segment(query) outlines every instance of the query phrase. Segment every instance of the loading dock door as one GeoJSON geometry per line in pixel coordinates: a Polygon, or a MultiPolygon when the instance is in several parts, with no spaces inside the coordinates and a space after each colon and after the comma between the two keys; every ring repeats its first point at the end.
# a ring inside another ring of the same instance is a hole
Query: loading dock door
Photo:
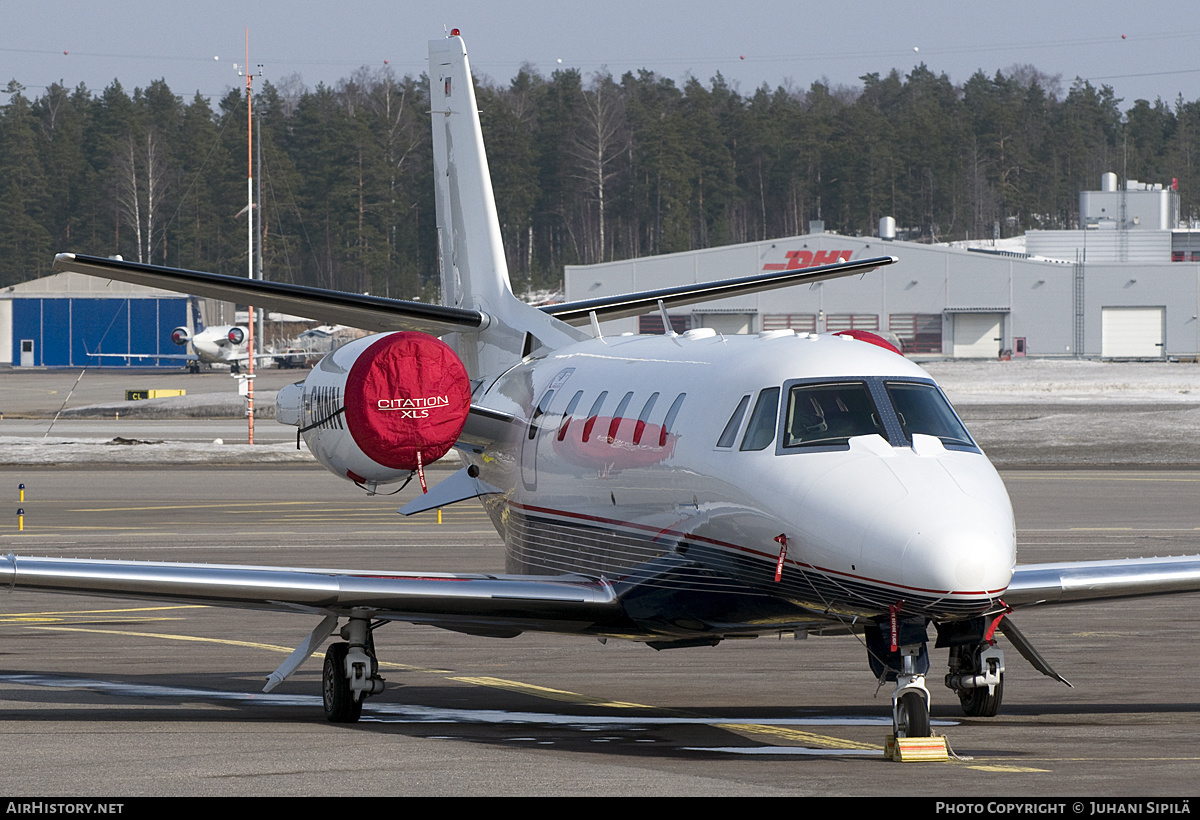
{"type": "Polygon", "coordinates": [[[711,328],[724,335],[748,334],[752,332],[754,313],[736,313],[712,314],[698,313],[693,315],[694,327],[700,327],[711,328]]]}
{"type": "Polygon", "coordinates": [[[1165,307],[1102,307],[1102,358],[1159,359],[1165,357],[1165,307]]]}
{"type": "Polygon", "coordinates": [[[1004,313],[965,313],[953,314],[953,356],[957,358],[996,358],[999,354],[1002,345],[1004,313]]]}

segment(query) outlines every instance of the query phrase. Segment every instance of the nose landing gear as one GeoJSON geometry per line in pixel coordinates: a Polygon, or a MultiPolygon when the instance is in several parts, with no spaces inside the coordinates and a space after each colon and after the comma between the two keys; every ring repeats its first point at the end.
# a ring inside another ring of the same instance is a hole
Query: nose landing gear
{"type": "Polygon", "coordinates": [[[896,681],[896,687],[892,693],[893,735],[898,738],[931,737],[930,705],[931,699],[925,681],[925,676],[929,669],[926,624],[923,617],[887,617],[870,622],[864,631],[871,670],[879,681],[896,681]]]}
{"type": "Polygon", "coordinates": [[[892,695],[893,713],[893,734],[898,738],[931,737],[930,712],[930,695],[925,685],[925,676],[917,671],[915,661],[920,658],[925,649],[924,644],[912,644],[899,647],[904,669],[896,678],[897,686],[892,695]]]}

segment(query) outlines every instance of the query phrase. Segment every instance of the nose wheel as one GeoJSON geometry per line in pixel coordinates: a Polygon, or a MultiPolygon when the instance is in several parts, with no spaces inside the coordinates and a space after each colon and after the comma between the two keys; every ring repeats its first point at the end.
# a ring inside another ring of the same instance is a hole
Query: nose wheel
{"type": "Polygon", "coordinates": [[[912,738],[919,737],[927,737],[931,736],[930,718],[928,702],[921,692],[909,691],[901,695],[894,707],[894,733],[896,737],[912,738]]]}
{"type": "Polygon", "coordinates": [[[931,736],[930,706],[930,696],[925,684],[925,676],[916,671],[915,658],[920,657],[924,649],[924,644],[900,646],[900,651],[903,665],[902,670],[896,677],[897,686],[892,695],[893,709],[893,733],[896,738],[918,738],[931,736]]]}

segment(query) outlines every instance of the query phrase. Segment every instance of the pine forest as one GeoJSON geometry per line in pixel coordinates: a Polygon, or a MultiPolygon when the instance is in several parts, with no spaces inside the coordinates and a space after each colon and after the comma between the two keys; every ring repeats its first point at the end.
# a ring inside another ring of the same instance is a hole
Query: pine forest
{"type": "MultiPolygon", "coordinates": [[[[1184,217],[1194,221],[1200,211],[1200,101],[1121,101],[1110,88],[1078,80],[1068,86],[1027,66],[976,74],[960,86],[920,65],[907,74],[866,75],[859,87],[766,88],[743,94],[719,77],[678,83],[646,70],[617,77],[523,70],[506,85],[480,83],[478,100],[511,275],[517,292],[556,289],[565,264],[589,263],[801,234],[812,219],[839,233],[873,235],[882,216],[890,216],[915,239],[931,242],[1018,235],[1029,229],[1077,227],[1079,191],[1098,189],[1101,173],[1179,186],[1184,217]]],[[[70,251],[236,275],[246,272],[246,101],[244,91],[231,90],[215,104],[199,94],[187,102],[160,80],[129,92],[116,80],[101,92],[52,84],[36,97],[12,81],[0,120],[0,287],[49,274],[54,253],[70,251]]],[[[437,299],[435,224],[426,78],[362,69],[334,86],[306,88],[296,75],[255,87],[254,108],[261,152],[264,270],[268,279],[402,298],[437,299]]]]}

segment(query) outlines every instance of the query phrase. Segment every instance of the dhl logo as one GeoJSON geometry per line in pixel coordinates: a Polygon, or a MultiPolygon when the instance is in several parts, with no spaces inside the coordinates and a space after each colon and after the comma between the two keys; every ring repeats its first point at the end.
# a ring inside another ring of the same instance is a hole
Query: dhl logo
{"type": "Polygon", "coordinates": [[[792,250],[785,253],[786,263],[768,263],[763,266],[762,271],[773,271],[796,270],[844,261],[848,261],[852,255],[852,250],[813,251],[803,250],[792,250]]]}

